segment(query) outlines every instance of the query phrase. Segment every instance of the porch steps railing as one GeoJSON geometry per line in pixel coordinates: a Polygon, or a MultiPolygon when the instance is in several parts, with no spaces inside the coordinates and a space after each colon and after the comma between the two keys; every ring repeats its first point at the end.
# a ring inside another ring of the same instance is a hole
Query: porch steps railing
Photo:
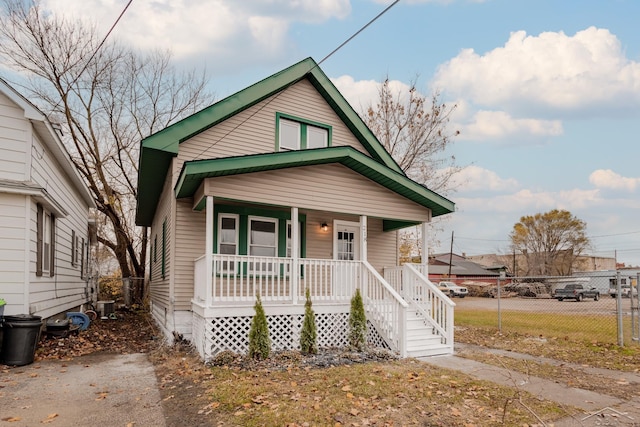
{"type": "Polygon", "coordinates": [[[454,349],[454,311],[455,303],[443,293],[419,271],[419,267],[409,263],[399,267],[385,268],[384,273],[386,281],[410,304],[409,314],[407,320],[407,354],[412,357],[452,354],[454,349]]]}
{"type": "Polygon", "coordinates": [[[448,345],[442,343],[441,336],[433,333],[433,329],[425,325],[424,317],[414,310],[410,310],[407,317],[406,328],[406,337],[407,357],[424,357],[440,355],[451,354],[451,351],[448,345]]]}

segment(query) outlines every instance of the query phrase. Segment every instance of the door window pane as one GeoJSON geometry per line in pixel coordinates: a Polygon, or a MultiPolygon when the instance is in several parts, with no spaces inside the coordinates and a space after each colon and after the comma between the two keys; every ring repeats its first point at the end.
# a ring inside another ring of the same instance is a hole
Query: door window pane
{"type": "Polygon", "coordinates": [[[337,241],[338,260],[355,260],[354,245],[355,233],[347,231],[339,231],[337,241]]]}

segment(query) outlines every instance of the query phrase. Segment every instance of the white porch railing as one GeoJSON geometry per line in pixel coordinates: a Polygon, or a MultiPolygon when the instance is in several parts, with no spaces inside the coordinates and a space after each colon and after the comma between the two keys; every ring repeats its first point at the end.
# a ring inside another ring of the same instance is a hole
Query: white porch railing
{"type": "Polygon", "coordinates": [[[406,264],[398,267],[385,268],[384,275],[392,288],[399,292],[401,296],[415,308],[442,338],[442,343],[453,347],[454,333],[454,311],[455,303],[421,273],[419,265],[406,264]]]}
{"type": "Polygon", "coordinates": [[[453,348],[454,303],[421,273],[414,265],[406,264],[400,267],[385,268],[384,278],[366,261],[346,261],[311,259],[300,259],[214,254],[212,258],[212,277],[208,281],[206,260],[204,256],[195,261],[194,272],[194,302],[204,307],[216,307],[251,306],[255,301],[255,296],[259,292],[263,302],[274,304],[297,304],[303,301],[307,287],[314,303],[337,304],[349,304],[358,287],[361,291],[368,319],[388,345],[403,357],[407,356],[407,337],[406,330],[408,309],[414,309],[441,339],[441,343],[453,348]],[[290,274],[297,270],[300,274],[290,274]]]}
{"type": "Polygon", "coordinates": [[[194,300],[214,306],[231,303],[253,304],[257,292],[263,302],[275,302],[294,303],[304,297],[305,289],[309,289],[311,298],[315,301],[330,302],[349,302],[360,282],[361,266],[359,261],[346,261],[311,259],[302,259],[294,260],[290,258],[274,257],[261,257],[238,255],[223,255],[215,254],[213,258],[211,289],[207,289],[206,270],[206,260],[204,256],[196,259],[194,269],[195,289],[194,300]],[[300,271],[298,275],[292,275],[291,271],[300,271]]]}

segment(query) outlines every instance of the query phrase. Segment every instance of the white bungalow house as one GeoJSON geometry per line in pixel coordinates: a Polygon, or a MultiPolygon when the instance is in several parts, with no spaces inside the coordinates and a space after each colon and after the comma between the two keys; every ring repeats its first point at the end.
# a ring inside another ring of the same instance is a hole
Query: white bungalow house
{"type": "Polygon", "coordinates": [[[93,298],[95,294],[88,278],[89,266],[89,246],[92,239],[90,229],[93,225],[90,219],[90,211],[95,205],[90,193],[73,164],[58,135],[44,114],[5,81],[0,78],[0,223],[0,297],[6,301],[4,315],[29,314],[45,318],[76,309],[93,298]]]}
{"type": "Polygon", "coordinates": [[[255,296],[258,291],[265,307],[274,349],[296,349],[304,311],[304,290],[309,289],[317,320],[319,346],[346,346],[350,301],[358,287],[362,293],[368,321],[368,338],[371,344],[386,347],[406,357],[453,352],[453,303],[422,275],[427,266],[398,266],[398,230],[409,225],[426,224],[434,217],[454,212],[454,203],[408,178],[314,61],[310,57],[208,107],[141,141],[136,224],[151,227],[150,280],[152,314],[169,339],[175,332],[192,341],[206,361],[222,350],[246,352],[255,296]]]}

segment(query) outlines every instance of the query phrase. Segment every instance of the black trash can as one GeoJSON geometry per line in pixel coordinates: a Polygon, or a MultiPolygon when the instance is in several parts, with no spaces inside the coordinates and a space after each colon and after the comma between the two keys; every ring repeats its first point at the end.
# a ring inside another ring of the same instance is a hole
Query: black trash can
{"type": "Polygon", "coordinates": [[[40,316],[35,316],[23,314],[21,315],[4,316],[2,348],[1,354],[3,363],[7,365],[23,366],[34,362],[35,351],[40,335],[41,328],[43,323],[40,316]]]}

